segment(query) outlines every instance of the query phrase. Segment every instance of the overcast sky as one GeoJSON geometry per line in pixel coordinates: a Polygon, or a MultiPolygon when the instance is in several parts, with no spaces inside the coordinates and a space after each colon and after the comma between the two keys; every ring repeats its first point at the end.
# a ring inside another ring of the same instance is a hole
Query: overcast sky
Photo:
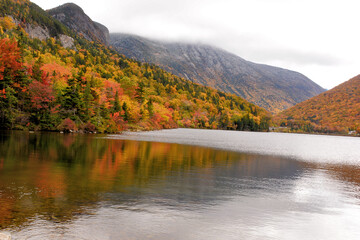
{"type": "MultiPolygon", "coordinates": [[[[360,74],[360,42],[359,19],[360,0],[211,0],[73,0],[72,2],[82,7],[89,17],[107,26],[111,32],[118,32],[131,33],[146,37],[163,40],[207,43],[222,48],[250,61],[272,65],[297,71],[302,73],[323,87],[329,89],[355,76],[360,74]]],[[[70,1],[56,0],[32,0],[46,10],[70,1]]]]}

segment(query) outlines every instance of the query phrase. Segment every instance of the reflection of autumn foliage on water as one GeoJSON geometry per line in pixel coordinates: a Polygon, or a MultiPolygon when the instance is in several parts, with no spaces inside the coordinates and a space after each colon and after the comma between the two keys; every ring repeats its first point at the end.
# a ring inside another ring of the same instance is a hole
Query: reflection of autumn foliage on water
{"type": "Polygon", "coordinates": [[[13,217],[12,210],[14,206],[14,199],[8,196],[3,193],[1,193],[0,198],[0,229],[5,226],[9,225],[12,223],[13,217]]]}
{"type": "Polygon", "coordinates": [[[105,200],[107,195],[114,192],[132,196],[134,191],[146,192],[148,190],[161,191],[161,186],[155,186],[159,181],[164,184],[170,181],[181,182],[194,181],[194,188],[177,189],[176,194],[184,194],[184,191],[201,191],[197,194],[215,195],[210,191],[206,192],[202,187],[216,185],[218,174],[228,174],[234,176],[276,177],[283,174],[294,166],[288,160],[275,157],[268,157],[264,159],[260,156],[230,152],[201,147],[175,144],[107,139],[100,135],[79,135],[50,133],[34,134],[29,134],[22,132],[4,133],[0,139],[0,156],[2,156],[0,168],[0,229],[16,226],[21,227],[36,218],[56,222],[71,221],[84,214],[88,214],[95,210],[105,200]],[[200,173],[201,177],[193,178],[189,175],[194,172],[200,173]]]}
{"type": "Polygon", "coordinates": [[[333,176],[334,178],[343,182],[346,182],[357,185],[359,190],[358,194],[360,199],[360,168],[355,166],[348,166],[344,165],[340,166],[336,165],[334,166],[327,166],[326,168],[327,172],[333,176]]]}
{"type": "Polygon", "coordinates": [[[232,158],[235,160],[236,153],[217,152],[213,157],[214,150],[205,148],[178,145],[176,144],[127,141],[126,141],[104,140],[107,144],[103,154],[95,159],[90,171],[91,173],[90,177],[93,181],[102,182],[104,186],[111,188],[113,184],[117,184],[120,182],[122,186],[127,186],[135,184],[146,184],[153,176],[161,177],[165,177],[173,171],[184,170],[189,170],[193,167],[212,168],[216,161],[223,160],[225,161],[232,158]],[[115,179],[117,181],[111,181],[115,179]]]}
{"type": "Polygon", "coordinates": [[[104,154],[95,160],[90,172],[91,172],[90,178],[95,181],[100,181],[104,183],[104,184],[108,184],[112,185],[111,180],[114,179],[120,170],[127,168],[126,174],[121,177],[126,178],[133,179],[133,175],[131,169],[132,167],[127,164],[127,159],[133,155],[137,154],[136,149],[128,149],[124,152],[124,147],[123,142],[120,141],[113,144],[109,143],[104,154]],[[107,180],[108,179],[111,181],[107,182],[107,180]]]}
{"type": "Polygon", "coordinates": [[[66,186],[64,182],[64,173],[51,170],[51,166],[47,165],[45,165],[37,172],[35,182],[37,188],[37,192],[40,197],[45,198],[55,198],[63,196],[65,192],[66,186]]]}
{"type": "Polygon", "coordinates": [[[67,135],[65,134],[63,138],[63,139],[62,143],[65,148],[68,148],[74,143],[75,139],[73,136],[69,135],[67,135]]]}
{"type": "Polygon", "coordinates": [[[11,226],[22,226],[36,216],[51,221],[64,221],[71,220],[95,207],[100,200],[102,194],[117,189],[123,189],[124,192],[127,187],[145,188],[155,178],[164,178],[176,171],[186,171],[195,168],[203,168],[211,177],[211,169],[221,161],[221,164],[230,164],[237,159],[237,154],[198,147],[185,146],[174,144],[100,139],[98,135],[42,134],[28,134],[21,132],[7,133],[0,141],[0,155],[4,156],[0,161],[0,224],[2,229],[11,226]]]}

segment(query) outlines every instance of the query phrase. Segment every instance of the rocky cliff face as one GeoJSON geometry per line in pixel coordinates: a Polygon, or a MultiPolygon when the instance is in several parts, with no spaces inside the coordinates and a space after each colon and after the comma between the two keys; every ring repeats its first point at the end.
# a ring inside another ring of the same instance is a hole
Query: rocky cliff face
{"type": "Polygon", "coordinates": [[[279,68],[250,62],[228,52],[211,46],[196,44],[170,43],[155,41],[133,35],[123,34],[111,34],[111,44],[122,54],[128,57],[141,61],[153,63],[161,66],[165,69],[177,75],[207,86],[210,86],[223,91],[233,93],[274,113],[278,112],[321,93],[325,90],[300,73],[279,68]]]}
{"type": "MultiPolygon", "coordinates": [[[[25,28],[25,30],[29,35],[30,38],[36,38],[42,41],[44,41],[50,38],[50,34],[49,30],[45,27],[37,26],[29,24],[27,24],[25,28]]],[[[59,34],[59,35],[55,37],[60,41],[63,47],[68,48],[75,49],[74,39],[71,37],[63,34],[59,34]]]]}
{"type": "Polygon", "coordinates": [[[46,40],[46,39],[50,38],[50,34],[48,29],[39,26],[35,26],[30,24],[27,24],[26,28],[25,26],[25,31],[29,34],[30,38],[37,38],[41,40],[42,41],[46,40]]]}
{"type": "Polygon", "coordinates": [[[109,31],[107,27],[99,23],[94,21],[94,23],[102,32],[103,33],[105,42],[103,42],[107,45],[111,44],[110,43],[110,35],[109,31]]]}
{"type": "Polygon", "coordinates": [[[98,23],[92,21],[84,12],[80,7],[72,3],[68,3],[58,7],[48,10],[48,13],[53,17],[65,25],[69,28],[77,33],[82,35],[86,39],[90,41],[95,41],[100,42],[108,46],[110,37],[109,36],[109,30],[104,26],[98,23]]]}
{"type": "MultiPolygon", "coordinates": [[[[55,33],[55,35],[51,36],[50,30],[49,30],[47,26],[43,25],[39,25],[38,23],[27,23],[23,25],[25,32],[28,33],[30,38],[36,38],[42,41],[44,41],[51,37],[53,37],[57,38],[61,43],[63,47],[68,48],[76,49],[73,38],[67,35],[59,33],[55,33]]],[[[12,16],[7,16],[17,25],[21,25],[21,22],[12,16]]]]}

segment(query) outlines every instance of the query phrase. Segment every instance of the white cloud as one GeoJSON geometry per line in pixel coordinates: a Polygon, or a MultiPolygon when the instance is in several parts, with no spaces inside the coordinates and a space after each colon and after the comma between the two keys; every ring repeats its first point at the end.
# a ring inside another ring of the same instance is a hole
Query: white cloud
{"type": "MultiPolygon", "coordinates": [[[[360,4],[358,0],[242,0],[139,0],[102,0],[101,2],[92,0],[74,0],[92,19],[104,24],[113,32],[125,32],[158,39],[190,41],[208,43],[232,52],[248,60],[267,64],[271,64],[301,72],[325,88],[331,88],[338,84],[359,73],[360,60],[357,55],[360,51],[360,34],[358,30],[358,11],[360,4]]],[[[38,5],[46,9],[65,3],[67,1],[35,0],[38,5]]]]}

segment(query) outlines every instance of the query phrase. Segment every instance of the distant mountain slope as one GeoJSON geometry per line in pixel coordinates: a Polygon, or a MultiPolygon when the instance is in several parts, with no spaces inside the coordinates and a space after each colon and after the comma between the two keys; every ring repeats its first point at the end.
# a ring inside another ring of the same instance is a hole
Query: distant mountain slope
{"type": "Polygon", "coordinates": [[[48,10],[48,13],[56,19],[61,22],[72,30],[78,33],[83,35],[83,37],[89,41],[98,41],[104,44],[108,45],[110,40],[109,31],[106,27],[99,23],[92,21],[84,12],[80,7],[75,4],[71,3],[67,3],[58,7],[48,10]]]}
{"type": "Polygon", "coordinates": [[[161,66],[166,70],[180,76],[201,84],[215,88],[226,92],[233,93],[274,113],[288,108],[296,104],[321,93],[325,90],[300,73],[279,68],[250,62],[228,52],[211,46],[196,44],[168,43],[146,39],[138,36],[117,33],[111,35],[111,44],[122,54],[126,56],[140,61],[153,63],[161,66]]]}
{"type": "Polygon", "coordinates": [[[350,130],[355,130],[360,134],[360,74],[346,82],[330,90],[297,105],[283,112],[276,116],[275,121],[284,126],[286,125],[294,130],[298,130],[299,129],[306,132],[310,132],[314,131],[319,132],[342,132],[346,133],[350,130]]]}

